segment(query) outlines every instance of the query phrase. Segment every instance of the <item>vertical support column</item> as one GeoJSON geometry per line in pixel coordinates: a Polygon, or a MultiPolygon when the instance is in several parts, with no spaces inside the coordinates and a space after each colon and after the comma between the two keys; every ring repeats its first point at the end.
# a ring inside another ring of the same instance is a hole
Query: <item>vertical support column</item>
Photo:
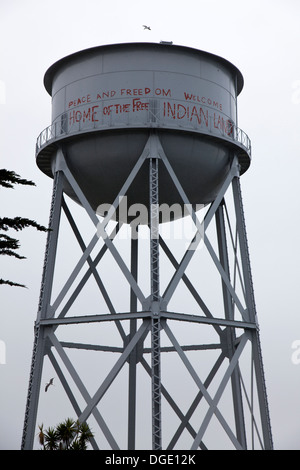
{"type": "MultiPolygon", "coordinates": [[[[136,424],[136,377],[137,355],[137,347],[136,345],[129,357],[129,373],[128,406],[128,450],[135,450],[136,424]]],[[[137,281],[138,267],[138,241],[137,234],[132,232],[135,228],[132,228],[131,237],[131,273],[135,281],[137,281]]],[[[131,287],[130,292],[130,310],[132,313],[137,311],[137,296],[131,287]]],[[[137,319],[130,319],[130,329],[129,340],[136,334],[137,328],[137,319]]],[[[138,231],[138,227],[135,229],[138,231]]]]}
{"type": "Polygon", "coordinates": [[[49,229],[46,246],[40,295],[37,320],[35,326],[34,343],[26,407],[21,448],[24,450],[31,450],[33,445],[38,407],[42,371],[44,356],[46,352],[46,341],[44,331],[39,325],[39,321],[50,315],[49,311],[53,280],[57,244],[60,220],[63,184],[63,174],[58,170],[54,176],[53,190],[52,199],[49,222],[49,229]]]}
{"type": "MultiPolygon", "coordinates": [[[[240,378],[237,366],[231,375],[232,395],[237,437],[244,450],[247,448],[245,425],[240,378]]],[[[215,215],[218,244],[220,260],[221,264],[229,279],[230,277],[227,242],[226,237],[223,202],[222,201],[217,210],[215,215]]],[[[229,320],[234,320],[233,307],[233,302],[229,290],[222,279],[223,302],[224,304],[225,318],[229,320]]],[[[227,350],[225,353],[231,361],[235,351],[235,345],[236,335],[235,328],[227,327],[223,332],[226,336],[226,344],[227,350]]]]}
{"type": "Polygon", "coordinates": [[[149,164],[149,179],[150,201],[150,248],[151,270],[150,274],[151,278],[151,308],[152,312],[151,335],[151,342],[152,352],[151,356],[152,372],[152,440],[153,450],[161,450],[161,388],[160,345],[160,331],[161,327],[160,323],[159,304],[160,297],[159,280],[159,206],[158,183],[158,170],[159,158],[150,157],[149,164]]]}
{"type": "MultiPolygon", "coordinates": [[[[232,184],[238,233],[239,239],[245,289],[247,306],[250,321],[257,323],[256,307],[255,302],[251,271],[247,237],[241,191],[240,182],[239,177],[234,177],[232,184]]],[[[252,341],[253,363],[255,372],[258,397],[264,442],[265,449],[269,450],[273,448],[272,436],[267,396],[262,359],[260,341],[258,329],[252,332],[252,341]]]]}

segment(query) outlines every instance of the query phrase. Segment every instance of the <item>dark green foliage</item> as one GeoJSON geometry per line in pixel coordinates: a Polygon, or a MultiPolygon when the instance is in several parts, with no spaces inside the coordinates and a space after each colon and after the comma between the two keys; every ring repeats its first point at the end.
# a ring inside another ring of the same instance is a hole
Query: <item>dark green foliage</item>
{"type": "Polygon", "coordinates": [[[81,423],[70,418],[69,418],[55,427],[56,428],[50,427],[45,432],[42,425],[38,426],[40,431],[38,436],[40,445],[42,446],[42,450],[87,450],[88,442],[94,436],[87,423],[81,423]]]}
{"type": "Polygon", "coordinates": [[[0,279],[0,285],[3,284],[1,285],[6,285],[13,286],[22,287],[26,288],[26,286],[22,284],[17,283],[7,280],[0,279]]]}
{"type": "Polygon", "coordinates": [[[27,185],[35,186],[35,183],[31,181],[24,179],[20,178],[20,176],[14,172],[4,169],[0,169],[0,186],[2,186],[6,188],[11,188],[15,187],[12,185],[16,184],[27,185]]]}
{"type": "Polygon", "coordinates": [[[30,226],[36,228],[37,230],[46,232],[47,228],[44,227],[33,221],[29,219],[20,217],[11,218],[3,217],[5,218],[0,218],[0,230],[8,231],[7,230],[11,229],[9,228],[19,231],[30,226]]]}
{"type": "MultiPolygon", "coordinates": [[[[36,230],[45,232],[49,230],[35,221],[30,219],[24,218],[18,216],[13,218],[5,217],[0,218],[0,256],[1,255],[11,256],[18,259],[25,259],[25,256],[19,255],[16,251],[20,248],[19,240],[1,232],[6,232],[11,229],[11,230],[20,231],[26,228],[31,227],[35,228],[36,230]]],[[[23,179],[17,174],[15,172],[4,169],[0,169],[0,186],[7,188],[14,188],[15,183],[16,184],[35,186],[35,183],[29,180],[23,179]]],[[[24,285],[8,280],[0,279],[0,284],[12,286],[25,287],[24,285]]]]}
{"type": "Polygon", "coordinates": [[[11,256],[15,257],[19,259],[24,259],[24,256],[22,256],[15,252],[15,250],[19,249],[20,244],[19,244],[18,240],[15,239],[8,236],[9,235],[0,234],[0,254],[5,255],[11,256]]]}

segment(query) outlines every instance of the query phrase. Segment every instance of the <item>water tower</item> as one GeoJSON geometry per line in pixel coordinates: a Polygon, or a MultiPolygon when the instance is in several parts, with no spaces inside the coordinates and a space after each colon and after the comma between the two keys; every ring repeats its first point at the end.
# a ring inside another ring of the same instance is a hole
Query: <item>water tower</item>
{"type": "Polygon", "coordinates": [[[36,151],[37,166],[53,180],[53,193],[40,299],[35,329],[33,353],[24,425],[22,449],[32,449],[42,403],[54,411],[66,399],[61,421],[70,416],[89,422],[95,434],[92,444],[94,449],[196,449],[231,448],[235,449],[272,448],[272,440],[240,185],[240,176],[250,167],[251,141],[237,125],[237,98],[243,87],[243,78],[239,70],[225,59],[196,49],[164,43],[129,43],[96,47],[67,56],[49,67],[43,82],[52,99],[52,124],[38,136],[36,151]],[[84,213],[93,227],[91,239],[84,240],[85,229],[79,226],[84,213]],[[190,239],[187,243],[186,232],[175,239],[176,230],[189,222],[190,239]],[[50,378],[55,377],[56,387],[44,392],[44,381],[50,378]],[[67,243],[63,245],[62,218],[69,228],[67,243]],[[99,298],[84,290],[92,279],[99,298]],[[70,232],[78,245],[81,254],[76,258],[71,243],[70,232]],[[81,296],[81,309],[71,310],[81,296]],[[178,228],[165,234],[164,229],[171,226],[178,228]],[[56,271],[60,261],[63,267],[62,273],[56,271]],[[66,246],[60,255],[57,247],[66,246]]]}

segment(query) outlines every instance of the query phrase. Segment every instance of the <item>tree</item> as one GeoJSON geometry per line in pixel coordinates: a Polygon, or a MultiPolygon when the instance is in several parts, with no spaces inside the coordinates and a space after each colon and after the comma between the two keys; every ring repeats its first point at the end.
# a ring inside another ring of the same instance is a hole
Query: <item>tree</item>
{"type": "MultiPolygon", "coordinates": [[[[18,217],[11,218],[7,217],[0,218],[0,255],[11,256],[18,259],[25,259],[25,257],[18,254],[17,251],[20,246],[19,240],[15,239],[3,232],[8,232],[9,228],[19,232],[25,228],[32,227],[40,231],[46,232],[48,229],[34,221],[26,218],[18,217]]],[[[11,171],[4,169],[0,169],[0,187],[13,189],[15,184],[31,186],[35,186],[34,182],[29,180],[23,179],[13,171],[11,171]]],[[[25,285],[14,282],[10,280],[5,280],[0,278],[0,285],[3,284],[12,286],[25,287],[25,285]]]]}
{"type": "Polygon", "coordinates": [[[39,426],[39,434],[38,436],[40,445],[42,446],[42,450],[87,450],[88,442],[94,436],[86,422],[81,423],[70,418],[68,418],[63,422],[59,424],[54,428],[50,427],[44,431],[43,424],[39,426]]]}

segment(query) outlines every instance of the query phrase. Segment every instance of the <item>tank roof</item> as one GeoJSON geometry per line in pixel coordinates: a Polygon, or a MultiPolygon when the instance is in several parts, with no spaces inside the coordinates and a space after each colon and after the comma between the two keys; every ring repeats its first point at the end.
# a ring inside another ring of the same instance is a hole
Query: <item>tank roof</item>
{"type": "Polygon", "coordinates": [[[52,91],[52,84],[55,74],[59,69],[59,68],[75,58],[79,58],[88,54],[93,54],[98,51],[103,51],[126,48],[130,47],[135,48],[151,48],[164,49],[169,48],[185,51],[187,51],[205,56],[209,56],[230,68],[237,78],[237,95],[239,95],[243,88],[244,82],[243,76],[238,68],[226,59],[217,55],[194,48],[180,45],[168,44],[164,42],[159,43],[141,42],[133,42],[131,43],[120,43],[97,46],[82,50],[71,54],[59,60],[49,67],[44,76],[44,86],[51,97],[52,91]]]}

